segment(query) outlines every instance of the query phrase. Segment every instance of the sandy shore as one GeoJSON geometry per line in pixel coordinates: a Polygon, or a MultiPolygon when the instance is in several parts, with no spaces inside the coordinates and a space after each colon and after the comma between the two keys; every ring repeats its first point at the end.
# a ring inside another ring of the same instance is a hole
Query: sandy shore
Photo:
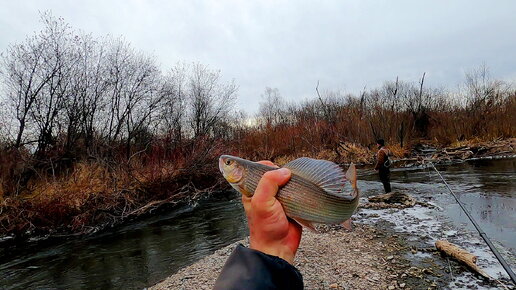
{"type": "MultiPolygon", "coordinates": [[[[409,264],[403,256],[410,249],[402,244],[397,235],[391,235],[372,226],[358,224],[352,232],[347,232],[339,227],[327,227],[321,228],[321,233],[315,233],[305,230],[302,239],[300,247],[295,260],[295,265],[302,273],[306,289],[425,289],[432,286],[430,281],[420,280],[422,270],[409,264]]],[[[155,286],[150,289],[211,289],[227,258],[237,243],[235,243],[217,251],[213,254],[181,270],[155,286]]],[[[242,244],[247,245],[247,241],[243,239],[242,244]]]]}

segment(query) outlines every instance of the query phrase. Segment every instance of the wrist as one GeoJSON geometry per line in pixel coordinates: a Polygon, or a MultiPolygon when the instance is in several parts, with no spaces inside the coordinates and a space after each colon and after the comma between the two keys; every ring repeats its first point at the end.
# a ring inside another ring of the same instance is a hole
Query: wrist
{"type": "Polygon", "coordinates": [[[276,245],[262,245],[254,243],[251,240],[250,244],[250,248],[261,252],[272,256],[276,256],[286,261],[291,264],[293,264],[295,255],[288,247],[276,245]]]}

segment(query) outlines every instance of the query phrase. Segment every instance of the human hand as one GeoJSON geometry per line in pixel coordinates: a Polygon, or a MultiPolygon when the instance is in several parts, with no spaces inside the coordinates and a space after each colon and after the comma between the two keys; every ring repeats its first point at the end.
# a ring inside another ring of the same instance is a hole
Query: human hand
{"type": "MultiPolygon", "coordinates": [[[[288,220],[281,204],[275,197],[279,188],[289,181],[291,174],[290,169],[282,168],[277,170],[266,172],[262,177],[258,184],[253,197],[249,197],[242,195],[242,201],[247,215],[250,232],[250,248],[257,250],[270,255],[277,256],[287,261],[292,264],[301,239],[302,227],[295,222],[288,220]]],[[[271,161],[260,161],[259,163],[270,166],[275,166],[271,161]]]]}

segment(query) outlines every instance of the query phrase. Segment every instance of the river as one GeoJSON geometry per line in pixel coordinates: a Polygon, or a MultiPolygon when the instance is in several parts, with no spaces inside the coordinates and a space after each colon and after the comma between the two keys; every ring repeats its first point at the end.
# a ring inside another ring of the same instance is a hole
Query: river
{"type": "MultiPolygon", "coordinates": [[[[224,246],[245,237],[247,233],[245,217],[237,194],[229,193],[222,197],[202,200],[193,205],[177,207],[169,212],[146,218],[99,234],[57,242],[34,242],[0,250],[0,289],[43,288],[80,289],[102,288],[109,289],[140,289],[155,284],[169,275],[224,246]]],[[[489,236],[509,253],[516,257],[516,159],[499,160],[479,160],[438,167],[459,197],[489,236]]],[[[392,170],[393,188],[412,192],[416,195],[424,195],[441,208],[442,214],[457,228],[473,228],[438,178],[436,174],[427,169],[417,168],[392,170]]],[[[370,170],[361,170],[359,185],[365,196],[381,193],[381,184],[377,182],[375,173],[370,170]]]]}

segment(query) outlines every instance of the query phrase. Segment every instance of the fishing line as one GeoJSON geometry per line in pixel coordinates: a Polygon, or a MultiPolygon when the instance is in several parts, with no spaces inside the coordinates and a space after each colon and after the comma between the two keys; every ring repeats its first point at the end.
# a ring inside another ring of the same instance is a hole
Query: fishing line
{"type": "MultiPolygon", "coordinates": [[[[452,281],[454,278],[453,272],[451,266],[450,260],[448,256],[446,254],[446,258],[449,272],[449,274],[452,281]]],[[[431,172],[429,166],[426,166],[424,159],[423,161],[423,165],[428,175],[429,180],[433,179],[432,178],[431,172]]],[[[434,189],[434,185],[433,187],[431,184],[430,189],[432,196],[436,196],[434,189]]],[[[441,226],[440,235],[440,239],[442,240],[444,236],[443,230],[443,226],[441,226]]],[[[439,223],[439,217],[437,214],[436,218],[438,221],[439,223]]]]}
{"type": "Polygon", "coordinates": [[[432,162],[428,162],[433,168],[437,173],[448,189],[461,208],[469,219],[488,246],[500,263],[509,276],[513,283],[516,284],[516,276],[515,274],[505,260],[501,255],[487,236],[486,234],[476,222],[450,187],[439,171],[436,168],[432,162]]]}

